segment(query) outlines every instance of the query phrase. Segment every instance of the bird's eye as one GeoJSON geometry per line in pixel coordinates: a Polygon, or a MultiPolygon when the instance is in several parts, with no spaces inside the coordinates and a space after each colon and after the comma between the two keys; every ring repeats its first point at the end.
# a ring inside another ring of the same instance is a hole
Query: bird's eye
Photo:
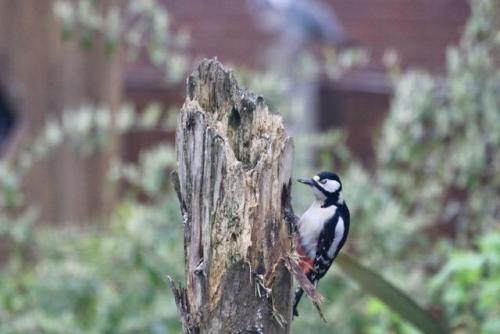
{"type": "Polygon", "coordinates": [[[328,180],[325,179],[318,181],[322,184],[326,184],[326,181],[328,180]]]}

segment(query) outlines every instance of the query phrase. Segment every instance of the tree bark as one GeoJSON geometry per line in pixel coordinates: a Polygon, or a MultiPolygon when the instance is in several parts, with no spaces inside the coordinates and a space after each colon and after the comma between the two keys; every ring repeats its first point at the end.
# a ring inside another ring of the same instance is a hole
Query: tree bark
{"type": "Polygon", "coordinates": [[[184,220],[185,269],[187,284],[186,290],[173,286],[176,301],[181,313],[185,333],[289,333],[291,324],[292,278],[286,267],[285,261],[292,248],[287,212],[290,194],[293,142],[284,129],[281,116],[269,112],[263,98],[239,87],[231,71],[226,70],[217,60],[204,60],[188,78],[186,99],[179,117],[176,138],[178,169],[173,176],[184,220]]]}

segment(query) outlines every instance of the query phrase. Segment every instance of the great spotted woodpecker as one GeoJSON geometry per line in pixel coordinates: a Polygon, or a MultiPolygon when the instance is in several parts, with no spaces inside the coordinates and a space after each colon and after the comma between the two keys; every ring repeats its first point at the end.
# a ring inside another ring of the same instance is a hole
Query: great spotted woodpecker
{"type": "MultiPolygon", "coordinates": [[[[342,184],[339,177],[335,173],[327,172],[322,172],[311,178],[304,178],[298,179],[298,181],[311,187],[315,198],[313,203],[300,219],[298,225],[298,238],[297,251],[300,257],[299,265],[310,281],[316,286],[318,282],[326,273],[334,261],[344,244],[348,235],[350,220],[349,211],[345,201],[342,195],[342,184]]],[[[300,288],[296,291],[293,309],[293,315],[298,317],[297,306],[303,294],[303,290],[300,288]]]]}

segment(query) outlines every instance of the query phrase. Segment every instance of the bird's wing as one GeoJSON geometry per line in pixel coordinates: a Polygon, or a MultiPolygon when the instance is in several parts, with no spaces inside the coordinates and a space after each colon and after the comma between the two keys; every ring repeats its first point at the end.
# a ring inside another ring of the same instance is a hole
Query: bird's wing
{"type": "Polygon", "coordinates": [[[316,255],[314,261],[314,267],[310,278],[313,283],[323,277],[333,262],[333,258],[328,256],[328,251],[332,245],[336,237],[335,234],[336,226],[339,220],[339,216],[340,215],[336,214],[324,224],[325,225],[318,238],[317,250],[316,255]]]}

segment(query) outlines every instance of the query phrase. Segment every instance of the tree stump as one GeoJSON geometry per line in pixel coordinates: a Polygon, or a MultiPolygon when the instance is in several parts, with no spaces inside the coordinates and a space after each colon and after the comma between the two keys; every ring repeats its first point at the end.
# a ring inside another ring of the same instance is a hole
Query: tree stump
{"type": "Polygon", "coordinates": [[[187,80],[187,97],[180,113],[176,135],[176,146],[178,169],[173,175],[174,184],[179,198],[184,224],[185,269],[187,284],[185,289],[178,288],[172,283],[176,301],[181,313],[184,333],[289,333],[291,324],[292,278],[285,264],[285,258],[291,251],[290,225],[287,218],[287,211],[290,195],[293,149],[292,139],[286,133],[281,116],[268,111],[263,98],[239,87],[231,71],[227,70],[216,60],[204,60],[187,80]]]}

